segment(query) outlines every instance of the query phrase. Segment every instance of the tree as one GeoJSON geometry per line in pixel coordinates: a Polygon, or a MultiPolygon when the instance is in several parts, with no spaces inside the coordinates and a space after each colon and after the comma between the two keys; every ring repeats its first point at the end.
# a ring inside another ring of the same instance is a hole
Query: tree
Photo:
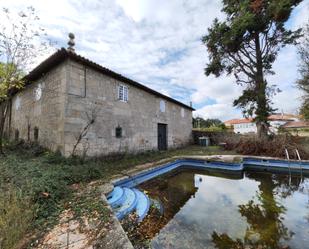
{"type": "Polygon", "coordinates": [[[29,7],[24,11],[17,13],[19,14],[11,13],[7,8],[3,8],[2,13],[0,16],[0,154],[3,154],[3,139],[5,127],[10,109],[10,106],[14,92],[19,89],[23,88],[25,83],[24,77],[26,72],[33,66],[36,58],[46,52],[47,46],[47,42],[43,40],[44,30],[37,25],[38,18],[33,7],[29,7]]]}
{"type": "Polygon", "coordinates": [[[303,91],[304,95],[303,97],[303,101],[300,109],[300,113],[305,118],[303,119],[309,120],[309,23],[308,21],[304,30],[304,38],[299,47],[298,52],[300,59],[301,62],[299,66],[299,70],[301,77],[296,83],[298,88],[303,91]]]}
{"type": "Polygon", "coordinates": [[[221,22],[216,18],[206,34],[202,39],[208,50],[210,60],[205,69],[205,75],[214,74],[217,78],[225,72],[229,75],[232,74],[236,77],[236,83],[242,85],[244,89],[241,96],[234,101],[234,105],[242,109],[245,116],[253,116],[257,125],[259,138],[263,138],[267,136],[268,124],[267,118],[274,110],[271,106],[271,97],[278,89],[273,85],[269,85],[265,77],[268,74],[275,74],[272,70],[272,65],[276,58],[280,49],[288,44],[296,44],[297,39],[301,34],[301,30],[292,31],[287,29],[284,25],[288,19],[294,7],[299,4],[302,0],[272,0],[268,1],[258,0],[223,0],[223,7],[222,11],[226,14],[226,19],[221,22]]]}
{"type": "Polygon", "coordinates": [[[221,120],[217,119],[205,119],[201,117],[195,117],[197,118],[193,118],[193,126],[197,128],[204,128],[215,127],[219,127],[223,128],[224,126],[224,125],[221,120]]]}

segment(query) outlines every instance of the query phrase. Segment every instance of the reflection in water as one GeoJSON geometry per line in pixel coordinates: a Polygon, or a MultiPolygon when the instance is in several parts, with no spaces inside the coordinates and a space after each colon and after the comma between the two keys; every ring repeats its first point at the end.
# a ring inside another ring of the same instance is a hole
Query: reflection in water
{"type": "MultiPolygon", "coordinates": [[[[150,239],[151,247],[156,248],[216,248],[220,249],[235,248],[247,249],[254,248],[262,249],[267,248],[279,249],[288,248],[294,249],[309,248],[308,198],[309,194],[309,181],[307,177],[302,181],[297,177],[293,177],[290,181],[288,176],[265,173],[248,172],[244,176],[238,175],[215,175],[205,171],[200,172],[188,170],[174,172],[151,180],[138,186],[164,206],[163,216],[153,207],[149,216],[140,224],[135,227],[134,234],[129,235],[140,240],[150,239]]],[[[136,239],[134,244],[138,247],[136,239]]]]}

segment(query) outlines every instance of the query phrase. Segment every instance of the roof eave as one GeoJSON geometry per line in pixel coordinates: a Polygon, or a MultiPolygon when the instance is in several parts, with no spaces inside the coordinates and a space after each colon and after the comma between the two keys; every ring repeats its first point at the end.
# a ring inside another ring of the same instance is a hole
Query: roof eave
{"type": "Polygon", "coordinates": [[[91,67],[91,68],[111,77],[134,86],[152,94],[172,102],[190,110],[195,111],[193,107],[187,105],[179,101],[165,95],[154,90],[126,77],[122,75],[105,68],[98,64],[83,57],[72,52],[67,51],[65,48],[62,48],[56,52],[41,63],[35,68],[27,75],[26,75],[24,79],[27,85],[31,84],[34,81],[38,79],[45,73],[49,71],[56,66],[65,60],[69,58],[84,65],[91,67]]]}

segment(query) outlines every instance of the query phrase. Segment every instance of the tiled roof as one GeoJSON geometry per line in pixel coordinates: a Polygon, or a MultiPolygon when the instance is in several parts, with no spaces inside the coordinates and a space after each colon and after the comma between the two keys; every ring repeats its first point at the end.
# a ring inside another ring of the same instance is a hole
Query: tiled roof
{"type": "Polygon", "coordinates": [[[118,80],[136,87],[159,97],[167,100],[189,109],[191,110],[195,110],[194,108],[174,99],[160,93],[139,83],[124,76],[108,69],[73,52],[69,51],[63,48],[54,53],[35,68],[27,75],[25,77],[28,86],[34,81],[38,79],[43,75],[62,62],[69,58],[73,60],[89,67],[93,69],[111,77],[118,80]]]}
{"type": "Polygon", "coordinates": [[[288,122],[284,125],[282,126],[285,128],[309,128],[309,121],[291,121],[289,122],[288,122]]]}
{"type": "Polygon", "coordinates": [[[269,120],[274,120],[272,121],[279,120],[291,121],[297,119],[298,119],[300,118],[296,115],[290,114],[272,114],[274,115],[270,115],[268,119],[269,120]]]}
{"type": "MultiPolygon", "coordinates": [[[[269,122],[270,121],[282,120],[285,121],[294,121],[299,119],[299,116],[291,114],[273,114],[268,117],[269,122]]],[[[253,122],[253,119],[251,118],[244,118],[242,119],[232,119],[224,122],[226,126],[227,125],[231,125],[245,123],[249,123],[253,122]]]]}
{"type": "Polygon", "coordinates": [[[247,119],[232,119],[224,122],[225,125],[231,125],[245,123],[249,123],[253,122],[253,119],[251,118],[247,119]]]}

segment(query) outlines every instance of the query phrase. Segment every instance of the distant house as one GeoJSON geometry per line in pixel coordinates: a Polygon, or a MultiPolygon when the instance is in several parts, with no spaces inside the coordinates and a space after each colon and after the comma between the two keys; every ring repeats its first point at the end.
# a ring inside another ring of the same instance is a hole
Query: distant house
{"type": "MultiPolygon", "coordinates": [[[[243,134],[253,133],[257,133],[257,128],[255,123],[254,123],[252,118],[244,118],[242,119],[232,119],[224,122],[224,124],[228,127],[233,128],[234,132],[234,133],[243,134]]],[[[295,115],[291,114],[284,114],[277,113],[270,115],[268,119],[269,120],[270,130],[271,132],[276,133],[278,132],[278,129],[287,123],[293,121],[299,121],[299,117],[295,115]]]]}
{"type": "Polygon", "coordinates": [[[241,134],[252,133],[256,133],[257,131],[256,125],[254,124],[252,119],[233,119],[231,120],[225,121],[224,123],[227,127],[232,128],[235,133],[241,134]]]}
{"type": "Polygon", "coordinates": [[[292,121],[288,122],[282,126],[283,129],[295,135],[302,136],[309,136],[309,121],[292,121]]]}
{"type": "Polygon", "coordinates": [[[62,48],[49,57],[26,76],[26,88],[16,92],[11,104],[8,122],[6,126],[6,133],[13,139],[22,139],[28,141],[36,141],[54,151],[58,150],[64,155],[68,156],[74,151],[78,154],[86,154],[91,156],[122,152],[135,152],[149,150],[163,150],[188,144],[191,140],[192,126],[192,114],[193,108],[174,99],[164,95],[128,78],[99,65],[75,53],[73,49],[66,49],[62,48]]]}

